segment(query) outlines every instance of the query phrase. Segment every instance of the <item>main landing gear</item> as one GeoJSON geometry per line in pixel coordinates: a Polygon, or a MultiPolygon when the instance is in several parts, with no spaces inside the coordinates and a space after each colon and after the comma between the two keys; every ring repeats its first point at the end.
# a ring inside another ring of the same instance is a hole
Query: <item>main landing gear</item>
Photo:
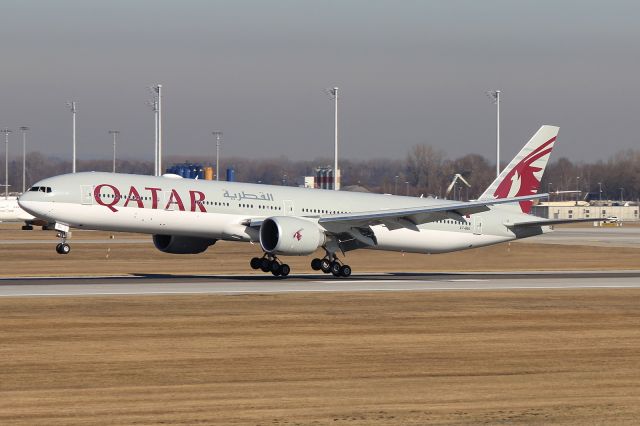
{"type": "Polygon", "coordinates": [[[255,257],[251,259],[250,263],[251,267],[255,270],[259,269],[266,273],[271,272],[275,277],[279,276],[286,277],[290,272],[290,268],[288,264],[281,263],[275,255],[266,254],[261,258],[255,257]]]}
{"type": "Polygon", "coordinates": [[[350,266],[346,264],[342,264],[335,255],[328,255],[321,259],[315,258],[311,261],[311,265],[312,269],[317,271],[320,270],[324,273],[330,273],[337,277],[348,277],[351,275],[352,271],[350,266]]]}

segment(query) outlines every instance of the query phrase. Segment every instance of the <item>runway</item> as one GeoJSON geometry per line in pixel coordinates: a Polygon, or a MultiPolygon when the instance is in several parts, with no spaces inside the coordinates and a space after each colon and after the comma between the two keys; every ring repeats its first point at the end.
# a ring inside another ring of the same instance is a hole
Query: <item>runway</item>
{"type": "Polygon", "coordinates": [[[24,278],[0,279],[0,297],[31,297],[78,296],[216,294],[225,295],[339,292],[446,291],[533,290],[640,288],[640,271],[586,272],[566,272],[478,273],[391,274],[357,275],[347,279],[336,279],[322,275],[302,275],[281,279],[265,276],[236,276],[232,275],[208,276],[152,275],[89,278],[79,277],[24,278]]]}

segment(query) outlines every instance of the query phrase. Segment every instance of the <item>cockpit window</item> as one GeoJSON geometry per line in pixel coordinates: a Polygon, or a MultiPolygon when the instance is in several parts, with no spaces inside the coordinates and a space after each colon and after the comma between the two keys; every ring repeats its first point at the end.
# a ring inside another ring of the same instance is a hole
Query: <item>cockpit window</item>
{"type": "Polygon", "coordinates": [[[34,186],[29,189],[29,191],[36,192],[41,192],[50,193],[52,192],[52,188],[50,187],[38,186],[34,186]]]}

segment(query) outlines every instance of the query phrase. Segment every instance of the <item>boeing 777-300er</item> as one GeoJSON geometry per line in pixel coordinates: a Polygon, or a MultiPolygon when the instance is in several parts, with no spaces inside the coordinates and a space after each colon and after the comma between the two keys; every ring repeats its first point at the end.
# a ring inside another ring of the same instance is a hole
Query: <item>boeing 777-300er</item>
{"type": "Polygon", "coordinates": [[[63,175],[42,180],[19,198],[20,207],[35,216],[50,221],[62,240],[55,249],[61,254],[69,254],[70,248],[66,241],[70,228],[133,232],[151,234],[156,248],[163,252],[177,254],[200,254],[219,240],[259,243],[265,255],[251,259],[250,266],[278,276],[287,276],[291,269],[278,259],[277,255],[310,255],[322,247],[326,256],[311,260],[312,269],[345,277],[351,275],[351,268],[339,260],[337,254],[359,249],[371,249],[420,253],[441,253],[480,247],[541,234],[550,230],[550,225],[577,220],[549,220],[529,215],[534,200],[547,195],[537,193],[543,173],[556,140],[558,127],[546,126],[541,127],[499,176],[477,200],[465,202],[441,199],[361,193],[232,182],[183,179],[169,175],[158,177],[142,175],[89,172],[63,175]]]}

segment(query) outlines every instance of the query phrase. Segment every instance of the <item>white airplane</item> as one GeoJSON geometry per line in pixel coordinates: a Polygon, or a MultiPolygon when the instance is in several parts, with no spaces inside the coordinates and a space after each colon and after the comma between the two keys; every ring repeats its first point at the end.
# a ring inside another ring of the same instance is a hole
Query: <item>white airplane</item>
{"type": "Polygon", "coordinates": [[[17,197],[13,196],[14,197],[4,197],[0,198],[0,222],[22,222],[26,223],[22,227],[23,230],[32,230],[34,225],[46,225],[47,222],[40,221],[33,216],[22,209],[20,207],[18,203],[17,197]]]}
{"type": "Polygon", "coordinates": [[[468,202],[376,194],[357,193],[233,182],[183,179],[167,175],[160,177],[141,175],[88,172],[63,175],[42,180],[19,198],[20,207],[33,215],[51,221],[62,241],[55,247],[59,254],[68,254],[71,247],[65,242],[70,228],[150,233],[156,248],[166,253],[195,254],[203,252],[218,240],[253,242],[260,244],[265,255],[251,259],[250,266],[278,276],[287,276],[291,270],[276,255],[310,255],[321,247],[326,253],[323,258],[313,258],[311,268],[345,278],[351,274],[351,268],[339,260],[337,254],[357,249],[370,249],[422,253],[441,253],[480,247],[541,234],[551,230],[550,225],[580,220],[549,220],[529,215],[533,200],[548,196],[537,192],[559,129],[553,126],[542,126],[502,173],[477,200],[468,202]]]}

